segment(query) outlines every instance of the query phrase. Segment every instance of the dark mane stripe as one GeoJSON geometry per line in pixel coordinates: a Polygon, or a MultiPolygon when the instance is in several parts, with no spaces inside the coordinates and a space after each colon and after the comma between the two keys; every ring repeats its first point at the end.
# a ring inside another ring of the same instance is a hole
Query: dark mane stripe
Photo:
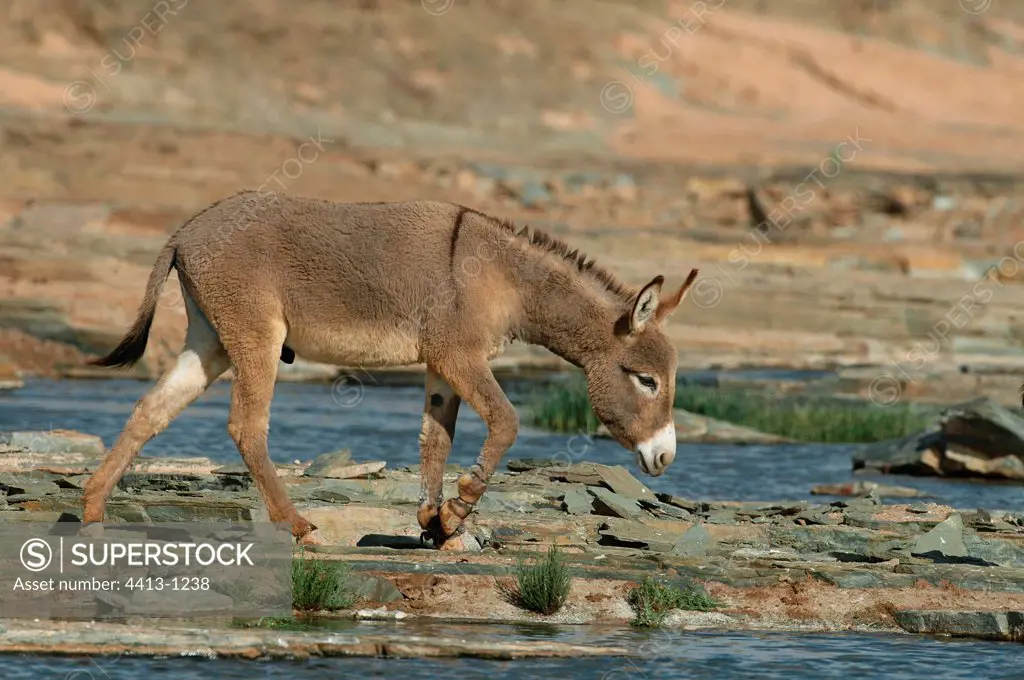
{"type": "Polygon", "coordinates": [[[498,218],[467,208],[460,206],[465,211],[479,215],[509,234],[547,252],[557,255],[573,266],[582,274],[587,275],[601,284],[607,290],[625,301],[631,301],[636,294],[633,289],[620,281],[614,274],[597,265],[595,261],[577,249],[570,249],[569,245],[557,238],[535,228],[531,231],[529,226],[524,226],[517,231],[515,223],[511,220],[498,218]]]}
{"type": "Polygon", "coordinates": [[[527,226],[519,233],[532,245],[543,249],[559,256],[568,263],[575,266],[579,272],[590,276],[603,285],[608,291],[625,300],[631,300],[634,292],[609,271],[597,265],[595,261],[577,249],[570,250],[568,244],[542,231],[536,229],[530,234],[527,226]]]}

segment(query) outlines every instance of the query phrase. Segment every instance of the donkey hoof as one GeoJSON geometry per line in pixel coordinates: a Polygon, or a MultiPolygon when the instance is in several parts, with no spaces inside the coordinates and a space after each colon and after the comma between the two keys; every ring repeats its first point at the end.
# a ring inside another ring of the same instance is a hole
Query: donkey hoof
{"type": "Polygon", "coordinates": [[[297,539],[297,545],[308,546],[325,546],[330,544],[321,536],[317,530],[314,530],[297,539]]]}
{"type": "Polygon", "coordinates": [[[464,521],[473,508],[456,498],[445,501],[441,506],[439,510],[438,517],[441,531],[444,536],[451,536],[457,533],[462,527],[464,521]]]}
{"type": "Polygon", "coordinates": [[[481,552],[482,548],[474,536],[467,531],[462,531],[457,534],[449,537],[439,545],[439,549],[445,551],[468,552],[481,552]]]}

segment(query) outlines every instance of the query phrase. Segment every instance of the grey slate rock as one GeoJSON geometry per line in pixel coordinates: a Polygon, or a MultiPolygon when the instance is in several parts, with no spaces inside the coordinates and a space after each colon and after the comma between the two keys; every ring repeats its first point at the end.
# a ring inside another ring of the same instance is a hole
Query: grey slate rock
{"type": "Polygon", "coordinates": [[[931,610],[904,610],[894,612],[893,616],[899,626],[908,632],[918,634],[943,635],[999,640],[1024,640],[1024,612],[1016,611],[953,611],[931,610]]]}
{"type": "Polygon", "coordinates": [[[641,517],[643,512],[634,499],[610,491],[601,487],[588,487],[587,491],[594,496],[593,506],[595,514],[630,519],[637,519],[641,517]]]}
{"type": "Polygon", "coordinates": [[[536,469],[558,466],[558,462],[554,459],[542,458],[527,458],[523,459],[515,459],[509,460],[506,466],[509,471],[514,472],[524,472],[536,469]]]}
{"type": "Polygon", "coordinates": [[[637,502],[644,508],[651,511],[654,515],[664,515],[672,518],[679,519],[688,520],[692,518],[692,514],[686,510],[660,501],[641,499],[637,502]]]}
{"type": "Polygon", "coordinates": [[[926,556],[933,553],[948,557],[967,557],[968,553],[964,540],[964,528],[962,517],[958,514],[953,514],[916,540],[911,551],[912,556],[926,556]]]}
{"type": "Polygon", "coordinates": [[[329,476],[328,473],[335,469],[348,466],[352,464],[351,450],[346,449],[322,454],[316,457],[306,469],[304,473],[307,476],[329,476]]]}
{"type": "Polygon", "coordinates": [[[562,507],[564,511],[571,515],[586,515],[592,513],[593,507],[594,497],[584,489],[576,488],[572,488],[565,493],[562,499],[562,507]]]}
{"type": "Polygon", "coordinates": [[[672,554],[683,557],[703,557],[707,555],[708,551],[714,543],[714,539],[702,524],[693,524],[682,536],[673,548],[672,554]]]}
{"type": "Polygon", "coordinates": [[[355,573],[350,573],[347,578],[347,585],[359,598],[373,602],[384,604],[405,598],[391,580],[355,573]]]}

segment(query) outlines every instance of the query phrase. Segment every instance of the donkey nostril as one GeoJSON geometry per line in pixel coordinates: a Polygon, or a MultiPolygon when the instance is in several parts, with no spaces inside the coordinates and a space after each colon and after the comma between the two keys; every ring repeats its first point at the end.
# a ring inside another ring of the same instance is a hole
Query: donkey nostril
{"type": "Polygon", "coordinates": [[[672,459],[668,453],[660,453],[657,458],[657,465],[660,470],[668,466],[672,459]]]}

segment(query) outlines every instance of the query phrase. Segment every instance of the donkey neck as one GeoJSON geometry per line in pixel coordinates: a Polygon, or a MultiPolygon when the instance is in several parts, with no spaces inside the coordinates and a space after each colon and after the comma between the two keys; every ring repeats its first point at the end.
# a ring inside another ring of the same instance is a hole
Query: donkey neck
{"type": "Polygon", "coordinates": [[[585,369],[608,342],[617,318],[617,305],[611,293],[600,290],[601,283],[585,280],[586,274],[582,274],[556,260],[534,253],[520,280],[520,296],[524,311],[518,334],[521,340],[544,347],[576,366],[585,369]]]}

